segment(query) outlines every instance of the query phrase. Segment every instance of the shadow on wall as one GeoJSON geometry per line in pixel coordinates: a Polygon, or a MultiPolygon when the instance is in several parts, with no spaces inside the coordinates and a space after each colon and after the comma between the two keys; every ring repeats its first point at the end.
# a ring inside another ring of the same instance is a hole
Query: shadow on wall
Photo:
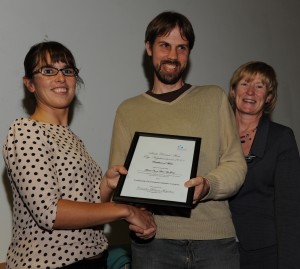
{"type": "Polygon", "coordinates": [[[13,209],[13,199],[12,192],[6,168],[5,167],[2,173],[2,182],[4,187],[8,202],[10,206],[11,212],[13,209]]]}
{"type": "Polygon", "coordinates": [[[144,72],[144,74],[148,82],[148,89],[151,89],[153,85],[153,72],[154,72],[152,63],[151,62],[151,57],[148,56],[146,51],[145,49],[142,60],[142,64],[144,72]]]}

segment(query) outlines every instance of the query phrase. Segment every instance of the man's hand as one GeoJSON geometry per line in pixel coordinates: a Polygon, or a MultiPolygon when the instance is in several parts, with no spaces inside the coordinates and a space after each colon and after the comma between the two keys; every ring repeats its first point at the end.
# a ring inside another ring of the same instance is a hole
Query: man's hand
{"type": "Polygon", "coordinates": [[[210,189],[210,186],[208,182],[204,177],[200,176],[199,177],[193,178],[185,182],[185,187],[195,187],[194,195],[193,200],[193,204],[194,204],[198,203],[201,199],[207,195],[210,189]]]}

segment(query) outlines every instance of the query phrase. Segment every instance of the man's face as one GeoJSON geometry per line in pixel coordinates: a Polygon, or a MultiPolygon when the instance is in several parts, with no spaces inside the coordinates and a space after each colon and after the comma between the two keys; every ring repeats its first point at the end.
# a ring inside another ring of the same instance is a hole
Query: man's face
{"type": "Polygon", "coordinates": [[[178,27],[176,27],[168,34],[164,36],[160,36],[156,38],[152,48],[149,43],[150,42],[146,42],[146,46],[147,54],[152,57],[152,62],[154,67],[156,79],[165,84],[170,85],[176,84],[182,80],[182,76],[187,66],[189,54],[189,42],[181,37],[180,31],[178,27]]]}

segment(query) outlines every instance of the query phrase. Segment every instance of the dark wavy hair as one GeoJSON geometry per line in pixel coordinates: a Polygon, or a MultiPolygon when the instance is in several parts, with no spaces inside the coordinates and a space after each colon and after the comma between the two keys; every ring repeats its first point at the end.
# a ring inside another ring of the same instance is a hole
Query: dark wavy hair
{"type": "MultiPolygon", "coordinates": [[[[47,41],[39,43],[32,46],[25,57],[24,62],[25,77],[32,79],[33,72],[37,66],[41,63],[45,64],[45,65],[53,63],[62,62],[69,66],[69,67],[76,68],[76,64],[75,59],[73,55],[70,50],[60,43],[55,41],[47,41]],[[47,63],[47,57],[50,57],[51,63],[47,63]]],[[[83,81],[77,73],[76,80],[78,85],[83,84],[83,81]]]]}
{"type": "Polygon", "coordinates": [[[190,22],[185,16],[181,14],[176,12],[167,11],[161,13],[154,18],[148,25],[145,34],[145,42],[149,42],[150,46],[152,47],[157,37],[166,35],[171,32],[174,28],[178,26],[180,30],[181,37],[189,42],[189,49],[192,50],[195,41],[195,37],[193,28],[190,22]]]}
{"type": "MultiPolygon", "coordinates": [[[[59,62],[63,62],[68,66],[77,69],[75,59],[73,55],[70,50],[60,43],[55,41],[43,41],[45,42],[38,43],[32,46],[26,55],[24,61],[24,67],[25,73],[24,77],[31,79],[33,78],[33,73],[35,69],[39,64],[48,65],[59,62]],[[48,62],[49,57],[51,62],[48,62]]],[[[29,92],[24,85],[24,93],[25,95],[22,101],[23,106],[27,113],[27,114],[31,115],[35,111],[36,105],[36,100],[34,94],[29,92]]],[[[75,95],[75,97],[70,107],[70,121],[72,119],[75,105],[80,105],[80,102],[75,95]]],[[[81,77],[77,73],[76,78],[77,87],[81,87],[84,83],[81,77]]]]}

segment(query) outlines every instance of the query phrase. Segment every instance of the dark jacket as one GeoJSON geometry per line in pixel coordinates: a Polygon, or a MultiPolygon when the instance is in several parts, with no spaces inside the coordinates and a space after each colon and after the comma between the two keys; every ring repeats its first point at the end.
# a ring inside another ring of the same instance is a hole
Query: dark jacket
{"type": "Polygon", "coordinates": [[[256,250],[269,246],[276,245],[278,250],[278,268],[300,268],[300,159],[296,141],[292,130],[285,126],[272,122],[264,115],[260,121],[257,130],[248,158],[247,157],[248,170],[244,184],[238,193],[230,201],[230,205],[238,239],[242,248],[246,250],[256,250]]]}

